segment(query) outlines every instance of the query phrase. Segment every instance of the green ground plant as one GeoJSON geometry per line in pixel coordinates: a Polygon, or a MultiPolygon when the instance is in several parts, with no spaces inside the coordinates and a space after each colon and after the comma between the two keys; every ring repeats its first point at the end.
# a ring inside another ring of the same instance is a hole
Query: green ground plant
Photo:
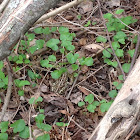
{"type": "MultiPolygon", "coordinates": [[[[133,36],[134,35],[130,33],[128,36],[123,30],[128,30],[128,25],[133,24],[138,21],[135,18],[134,20],[132,16],[123,16],[122,14],[121,18],[115,18],[113,14],[109,13],[105,14],[104,13],[104,17],[107,21],[106,24],[108,32],[113,32],[116,34],[113,37],[112,46],[114,50],[117,57],[121,59],[125,57],[123,56],[127,54],[132,58],[134,54],[135,49],[129,49],[129,51],[126,47],[126,42],[131,41],[134,43],[138,42],[137,41],[137,36],[135,35],[133,40],[132,41],[133,36]],[[123,23],[119,22],[122,21],[123,23]],[[126,52],[125,51],[126,49],[126,52]]],[[[118,63],[113,58],[113,53],[111,49],[112,48],[108,48],[103,50],[103,56],[104,62],[113,67],[118,67],[118,63]]],[[[130,63],[128,60],[128,62],[123,64],[122,67],[125,73],[128,73],[130,68],[130,63]]],[[[96,38],[96,42],[100,42],[105,43],[107,42],[107,39],[100,36],[96,38]]],[[[125,11],[122,9],[118,9],[120,10],[115,11],[115,14],[119,14],[119,15],[123,13],[125,11]]]]}
{"type": "MultiPolygon", "coordinates": [[[[114,50],[117,57],[118,57],[121,63],[122,60],[122,68],[125,73],[128,73],[130,68],[131,63],[130,65],[131,60],[130,59],[126,60],[124,60],[124,56],[127,55],[129,55],[131,59],[133,57],[135,50],[136,49],[129,49],[126,45],[126,43],[131,42],[135,44],[136,44],[137,40],[137,35],[133,35],[132,33],[126,34],[125,30],[127,30],[129,29],[128,26],[133,24],[138,21],[131,16],[123,16],[124,9],[120,9],[116,11],[115,10],[115,15],[119,15],[120,18],[116,18],[113,14],[109,13],[104,14],[104,19],[106,19],[106,24],[108,32],[112,32],[115,33],[112,40],[112,46],[114,50]]],[[[103,56],[104,62],[108,64],[108,65],[113,67],[116,68],[118,67],[118,63],[115,59],[114,61],[113,53],[111,48],[109,48],[103,50],[103,56]]],[[[123,75],[119,75],[118,77],[118,81],[115,81],[113,82],[114,90],[110,91],[109,94],[110,97],[113,98],[117,96],[118,90],[120,90],[123,84],[123,75]]],[[[99,36],[98,38],[97,36],[96,42],[101,42],[105,43],[108,41],[104,38],[99,36]]]]}
{"type": "MultiPolygon", "coordinates": [[[[120,62],[123,60],[122,68],[125,73],[128,73],[130,68],[130,61],[132,60],[127,60],[129,61],[125,62],[124,57],[125,55],[129,55],[132,59],[135,51],[135,49],[128,49],[126,46],[126,42],[132,41],[131,42],[135,44],[136,44],[137,40],[137,35],[133,35],[131,32],[128,36],[123,29],[128,31],[128,29],[127,25],[131,25],[138,21],[131,16],[124,16],[122,15],[124,11],[123,9],[120,9],[116,11],[115,12],[116,15],[121,15],[121,18],[114,18],[116,17],[112,14],[110,13],[107,13],[103,15],[106,20],[106,24],[108,32],[112,32],[115,33],[112,40],[112,46],[114,50],[117,57],[119,58],[120,62]],[[123,23],[120,22],[122,21],[123,23]]],[[[78,103],[78,106],[81,107],[85,106],[89,112],[90,112],[94,113],[97,106],[101,106],[100,107],[101,112],[105,112],[108,111],[109,108],[113,101],[112,99],[110,102],[106,102],[105,100],[100,101],[100,102],[94,103],[94,96],[91,94],[90,94],[84,98],[87,99],[78,103]],[[85,102],[87,101],[88,103],[85,102]],[[88,99],[90,100],[87,100],[88,99]]],[[[108,48],[103,50],[103,55],[104,63],[108,64],[108,65],[113,67],[116,68],[118,67],[118,62],[115,60],[114,59],[113,53],[111,48],[108,48]]],[[[114,89],[109,92],[108,95],[113,99],[116,97],[118,92],[121,88],[123,84],[124,78],[123,80],[123,75],[119,75],[118,78],[118,80],[113,82],[114,89]]],[[[96,38],[96,42],[99,43],[106,43],[107,41],[107,39],[101,36],[99,36],[96,38]]]]}
{"type": "MultiPolygon", "coordinates": [[[[68,69],[69,65],[72,69],[74,78],[78,75],[78,70],[80,70],[82,66],[86,65],[87,66],[93,66],[94,62],[92,57],[85,57],[79,58],[79,54],[76,51],[75,47],[72,42],[76,35],[74,33],[70,33],[69,29],[65,27],[58,27],[60,28],[54,27],[50,28],[48,27],[44,28],[41,27],[34,29],[34,33],[25,33],[26,39],[21,41],[18,50],[18,55],[13,55],[9,56],[9,61],[14,64],[13,69],[14,72],[18,72],[24,65],[33,66],[32,61],[34,53],[41,49],[45,47],[52,53],[47,56],[43,57],[39,61],[40,66],[50,71],[50,76],[56,80],[60,78],[64,73],[68,73],[68,69]],[[56,31],[59,37],[53,38],[47,41],[45,39],[35,39],[38,35],[42,37],[55,33],[56,31]],[[35,44],[31,46],[31,42],[35,40],[35,44]],[[60,58],[63,58],[63,61],[60,61],[60,58]],[[55,54],[59,54],[58,56],[55,54]]],[[[131,42],[136,44],[137,40],[137,35],[133,36],[133,33],[126,34],[124,30],[128,30],[128,27],[125,25],[131,25],[138,21],[131,16],[123,16],[124,9],[119,10],[115,11],[115,14],[121,15],[121,18],[116,18],[113,14],[109,13],[105,14],[104,17],[106,20],[106,24],[108,32],[112,32],[115,33],[112,39],[112,46],[115,51],[116,56],[122,61],[122,68],[125,73],[128,73],[130,68],[130,63],[131,59],[128,60],[124,60],[124,55],[128,55],[132,58],[136,49],[128,49],[125,42],[131,42]],[[119,22],[122,21],[123,23],[119,22]]],[[[106,112],[112,104],[113,100],[117,95],[118,91],[121,89],[123,82],[123,76],[119,74],[118,80],[113,82],[114,89],[109,92],[108,94],[111,100],[107,102],[106,100],[96,101],[93,94],[90,94],[85,97],[84,101],[80,101],[77,105],[80,107],[93,114],[98,106],[102,112],[106,112]]],[[[19,134],[20,137],[25,139],[29,137],[29,128],[23,119],[20,119],[11,124],[7,121],[0,123],[0,131],[1,129],[0,138],[2,140],[8,140],[8,135],[7,130],[9,128],[13,129],[13,134],[19,134]]],[[[38,81],[41,77],[39,72],[35,72],[29,68],[27,70],[27,75],[30,79],[30,81],[26,79],[15,79],[14,83],[18,90],[18,96],[24,96],[24,87],[29,86],[33,87],[37,87],[38,81]]],[[[45,123],[44,109],[39,109],[39,114],[35,117],[35,121],[36,125],[44,134],[36,138],[36,140],[50,140],[50,136],[49,133],[53,126],[45,123]]],[[[114,60],[113,53],[111,49],[112,48],[108,48],[103,50],[103,58],[105,63],[112,67],[117,68],[118,64],[116,60],[114,60]]],[[[8,76],[3,72],[4,64],[1,60],[0,62],[0,89],[7,90],[8,82],[8,76]]],[[[38,104],[44,100],[40,95],[36,100],[34,97],[30,98],[28,103],[30,106],[33,105],[38,104]]],[[[107,39],[101,36],[96,38],[96,43],[106,43],[107,39]]],[[[62,119],[62,121],[56,123],[56,125],[60,127],[64,127],[68,125],[68,123],[64,123],[62,119]]],[[[96,22],[91,23],[90,19],[84,26],[86,27],[91,26],[96,24],[96,22]]],[[[76,16],[80,21],[81,15],[76,16]]],[[[17,45],[13,48],[13,52],[16,49],[17,45]]]]}
{"type": "MultiPolygon", "coordinates": [[[[25,35],[27,39],[28,40],[21,40],[19,48],[19,52],[18,55],[10,56],[9,55],[9,60],[12,64],[16,64],[15,68],[14,66],[12,71],[16,72],[20,70],[24,65],[27,65],[32,66],[32,63],[30,59],[24,54],[30,54],[31,56],[37,51],[41,49],[45,46],[46,47],[54,52],[46,58],[41,59],[39,63],[41,67],[48,69],[48,70],[53,69],[50,74],[53,79],[59,79],[62,75],[68,71],[67,68],[69,65],[72,68],[74,77],[77,76],[77,72],[80,67],[85,65],[87,66],[91,66],[93,65],[93,61],[92,57],[85,57],[79,58],[79,54],[75,52],[75,46],[72,45],[72,41],[75,36],[75,34],[74,33],[70,33],[68,28],[64,27],[55,28],[57,27],[47,28],[49,27],[43,28],[39,27],[34,30],[34,33],[26,33],[25,35]],[[35,41],[35,45],[34,46],[30,46],[31,41],[35,40],[36,35],[48,35],[52,33],[57,31],[60,35],[58,39],[54,38],[52,38],[46,42],[44,39],[39,39],[35,41]],[[57,57],[56,58],[56,53],[59,53],[65,57],[65,59],[63,62],[57,63],[59,61],[57,57]]],[[[18,133],[20,137],[25,139],[30,137],[29,136],[29,127],[25,124],[24,120],[20,119],[11,124],[9,123],[11,122],[1,122],[0,127],[1,131],[0,135],[0,139],[6,140],[8,139],[8,135],[6,132],[8,128],[13,128],[14,135],[18,133]]],[[[25,86],[29,86],[36,87],[37,85],[37,80],[41,78],[40,74],[35,72],[31,70],[33,69],[27,69],[27,73],[28,77],[32,80],[31,81],[30,83],[27,79],[23,80],[15,79],[14,82],[15,85],[18,89],[18,95],[20,96],[24,96],[24,88],[25,86]]],[[[36,125],[36,126],[45,134],[36,138],[38,140],[42,139],[43,140],[49,140],[50,136],[48,132],[51,130],[51,126],[47,124],[44,123],[45,116],[42,111],[39,113],[35,119],[36,125]]],[[[3,69],[4,65],[2,61],[0,61],[0,88],[3,89],[7,89],[8,81],[8,76],[6,76],[2,69],[3,69]]],[[[43,98],[40,96],[36,99],[33,97],[29,99],[29,105],[33,105],[43,101],[43,98]]],[[[55,124],[60,127],[67,126],[67,123],[59,122],[55,124]]],[[[16,45],[13,50],[16,49],[17,45],[16,45]]]]}
{"type": "Polygon", "coordinates": [[[109,108],[111,105],[113,101],[106,102],[108,101],[104,100],[98,101],[94,101],[94,95],[92,94],[90,94],[86,96],[85,97],[84,101],[82,101],[78,102],[78,106],[80,107],[84,107],[85,108],[86,106],[87,111],[91,112],[89,113],[94,113],[96,108],[99,106],[101,111],[102,112],[106,112],[109,108]]]}

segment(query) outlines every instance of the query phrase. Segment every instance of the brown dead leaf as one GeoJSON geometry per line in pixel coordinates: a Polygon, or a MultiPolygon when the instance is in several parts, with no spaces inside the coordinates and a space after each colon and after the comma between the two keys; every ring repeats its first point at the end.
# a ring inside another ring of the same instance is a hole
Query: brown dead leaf
{"type": "Polygon", "coordinates": [[[75,53],[79,54],[79,58],[85,57],[86,56],[84,50],[81,50],[75,53]]]}
{"type": "Polygon", "coordinates": [[[60,113],[65,115],[69,115],[69,113],[65,110],[58,110],[59,113],[60,111],[60,113]]]}
{"type": "Polygon", "coordinates": [[[114,6],[120,6],[120,0],[112,0],[105,3],[111,8],[114,6]]]}
{"type": "Polygon", "coordinates": [[[66,15],[65,19],[69,20],[73,20],[74,18],[74,16],[70,15],[66,15]]]}
{"type": "Polygon", "coordinates": [[[136,2],[137,8],[140,8],[140,0],[137,0],[136,2]]]}
{"type": "Polygon", "coordinates": [[[71,102],[77,104],[78,104],[78,102],[82,100],[82,93],[81,92],[77,92],[73,94],[70,96],[70,98],[71,102]]]}
{"type": "Polygon", "coordinates": [[[50,103],[53,105],[57,106],[59,108],[65,108],[66,110],[67,106],[66,99],[64,97],[60,96],[57,95],[52,93],[53,94],[47,94],[49,95],[43,94],[41,94],[44,99],[45,102],[50,103]]]}
{"type": "Polygon", "coordinates": [[[103,50],[104,48],[97,44],[88,44],[90,45],[83,46],[83,49],[87,50],[91,52],[96,53],[99,51],[103,50]]]}
{"type": "Polygon", "coordinates": [[[33,129],[33,136],[36,138],[44,134],[41,130],[37,129],[33,129]]]}
{"type": "Polygon", "coordinates": [[[83,74],[87,73],[89,69],[89,67],[85,65],[83,66],[82,66],[81,70],[83,74]]]}
{"type": "Polygon", "coordinates": [[[49,90],[48,86],[47,86],[44,84],[42,84],[40,88],[40,91],[44,93],[47,93],[49,90]]]}
{"type": "Polygon", "coordinates": [[[104,113],[102,112],[101,111],[99,106],[97,109],[96,107],[96,111],[98,111],[98,116],[102,116],[102,118],[105,114],[105,111],[104,113]]]}
{"type": "MultiPolygon", "coordinates": [[[[15,111],[6,111],[3,118],[3,121],[7,121],[11,120],[12,116],[13,117],[15,113],[15,111]]],[[[0,119],[2,114],[0,111],[0,119]]]]}
{"type": "Polygon", "coordinates": [[[96,111],[93,115],[92,113],[92,119],[95,124],[94,123],[95,127],[96,128],[99,122],[98,113],[96,111]]]}
{"type": "Polygon", "coordinates": [[[10,101],[8,105],[8,108],[17,108],[19,105],[17,102],[16,98],[12,98],[14,99],[10,101]]]}
{"type": "Polygon", "coordinates": [[[82,81],[86,80],[87,77],[84,75],[79,75],[78,80],[78,81],[82,81]]]}
{"type": "Polygon", "coordinates": [[[140,137],[136,135],[134,139],[136,140],[140,140],[140,137]]]}
{"type": "Polygon", "coordinates": [[[36,43],[36,39],[33,39],[33,40],[29,42],[29,46],[34,46],[36,43]]]}
{"type": "Polygon", "coordinates": [[[69,108],[70,114],[70,115],[75,114],[78,110],[75,109],[72,103],[68,100],[67,99],[67,104],[69,108]]]}
{"type": "Polygon", "coordinates": [[[83,86],[78,86],[78,89],[86,95],[89,95],[90,93],[90,92],[86,90],[83,86]]]}
{"type": "Polygon", "coordinates": [[[73,73],[72,65],[71,67],[70,65],[67,69],[68,73],[71,74],[73,73]]]}
{"type": "Polygon", "coordinates": [[[86,140],[90,138],[91,134],[89,134],[85,132],[81,132],[82,138],[84,140],[86,140]]]}
{"type": "Polygon", "coordinates": [[[53,122],[57,119],[61,117],[61,113],[59,111],[57,107],[51,104],[47,104],[45,107],[45,117],[46,115],[45,119],[47,123],[49,123],[53,122]]]}
{"type": "Polygon", "coordinates": [[[81,14],[84,14],[93,10],[93,2],[91,1],[86,0],[88,1],[83,1],[82,3],[78,5],[79,11],[81,14]]]}
{"type": "Polygon", "coordinates": [[[87,42],[87,38],[81,38],[79,41],[79,45],[81,46],[85,46],[87,42]]]}

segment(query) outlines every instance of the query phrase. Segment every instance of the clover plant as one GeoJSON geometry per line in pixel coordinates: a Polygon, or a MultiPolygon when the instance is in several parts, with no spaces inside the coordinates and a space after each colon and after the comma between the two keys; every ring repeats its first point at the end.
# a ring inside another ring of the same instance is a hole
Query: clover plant
{"type": "MultiPolygon", "coordinates": [[[[43,114],[38,114],[35,119],[36,123],[36,126],[41,130],[45,132],[48,132],[52,129],[52,126],[48,124],[43,123],[44,119],[45,119],[45,115],[43,114]]],[[[44,140],[50,140],[50,136],[48,133],[46,134],[45,134],[41,136],[37,137],[37,140],[41,140],[39,139],[44,140]]]]}
{"type": "Polygon", "coordinates": [[[90,94],[86,96],[84,100],[85,101],[78,102],[78,106],[81,107],[86,105],[86,108],[89,112],[94,113],[97,106],[99,106],[99,102],[98,101],[94,101],[94,95],[92,94],[90,94]]]}
{"type": "Polygon", "coordinates": [[[29,127],[27,126],[26,125],[24,120],[22,119],[20,119],[18,120],[13,123],[9,125],[9,122],[7,121],[1,122],[0,125],[0,131],[1,129],[0,138],[2,140],[8,140],[8,134],[5,132],[8,130],[8,126],[9,127],[13,128],[13,132],[16,134],[17,132],[21,138],[25,139],[29,138],[29,127]]]}
{"type": "MultiPolygon", "coordinates": [[[[93,66],[94,62],[92,57],[84,57],[80,58],[78,53],[76,53],[76,49],[74,45],[73,41],[76,36],[75,33],[70,32],[67,27],[39,27],[35,28],[33,33],[25,33],[25,40],[20,40],[19,44],[16,45],[12,51],[17,51],[17,46],[19,51],[15,54],[8,57],[9,61],[13,64],[13,71],[16,72],[26,65],[30,67],[34,65],[31,61],[34,59],[34,53],[46,47],[49,52],[47,56],[43,56],[39,62],[39,65],[49,71],[52,78],[56,80],[60,78],[64,73],[68,73],[67,69],[70,65],[73,71],[72,73],[74,77],[78,76],[78,72],[83,65],[89,66],[93,66]],[[46,41],[45,37],[52,34],[57,32],[58,35],[57,38],[52,37],[52,38],[46,41]],[[41,40],[37,38],[38,35],[41,36],[41,40]]],[[[104,14],[104,19],[106,20],[106,24],[108,32],[110,32],[114,34],[112,38],[112,46],[114,50],[116,55],[122,63],[122,68],[125,73],[128,73],[130,68],[130,61],[134,55],[135,49],[128,49],[125,44],[130,41],[135,44],[137,43],[137,35],[133,35],[132,33],[127,34],[124,30],[128,30],[128,27],[125,25],[132,25],[138,21],[131,16],[123,16],[124,9],[119,9],[113,13],[120,16],[117,19],[113,14],[109,13],[104,14]],[[125,53],[129,56],[129,60],[124,60],[125,53]],[[122,21],[123,23],[119,22],[122,21]]],[[[117,80],[112,83],[113,89],[107,94],[111,97],[111,101],[102,100],[100,101],[95,101],[93,94],[86,95],[84,101],[79,102],[78,106],[85,109],[90,113],[94,113],[96,108],[99,107],[102,112],[106,112],[112,104],[113,100],[117,95],[123,84],[123,76],[119,75],[117,80]]],[[[11,124],[7,121],[0,123],[0,131],[1,129],[0,138],[2,140],[8,140],[8,134],[7,132],[8,128],[12,129],[14,134],[18,134],[22,138],[27,140],[30,136],[29,132],[29,128],[23,119],[20,119],[11,124]]],[[[37,80],[41,78],[40,74],[38,72],[28,68],[26,70],[29,79],[15,79],[14,82],[19,96],[24,96],[24,86],[30,86],[35,87],[37,84],[37,80]]],[[[50,136],[49,133],[53,126],[45,123],[44,109],[39,109],[39,114],[35,117],[35,121],[37,128],[43,132],[43,135],[37,137],[36,140],[50,140],[50,136]]],[[[110,47],[103,50],[103,56],[104,62],[110,66],[117,68],[118,64],[116,60],[114,60],[113,53],[110,47]]],[[[3,69],[5,64],[0,60],[0,89],[7,89],[8,83],[8,76],[4,73],[3,69]]],[[[29,105],[31,106],[43,101],[43,99],[40,95],[38,98],[32,97],[29,100],[29,105]]],[[[107,38],[99,35],[96,39],[96,43],[107,43],[107,38]]],[[[60,127],[64,127],[68,125],[68,123],[65,123],[60,120],[60,122],[56,122],[56,125],[60,127]]],[[[89,20],[84,26],[85,28],[92,25],[95,25],[96,23],[89,20]]],[[[82,17],[81,15],[76,15],[79,21],[82,17]]]]}

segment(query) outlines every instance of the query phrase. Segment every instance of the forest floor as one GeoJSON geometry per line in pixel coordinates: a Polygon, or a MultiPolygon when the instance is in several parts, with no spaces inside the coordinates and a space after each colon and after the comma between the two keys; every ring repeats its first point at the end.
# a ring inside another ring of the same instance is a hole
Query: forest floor
{"type": "MultiPolygon", "coordinates": [[[[14,48],[12,53],[8,61],[13,76],[12,85],[12,94],[8,108],[4,117],[4,121],[8,121],[12,123],[19,119],[23,119],[28,127],[32,129],[32,133],[33,137],[37,137],[43,134],[46,134],[47,129],[51,140],[87,140],[99,123],[112,103],[124,82],[123,75],[118,63],[122,64],[122,69],[126,77],[128,74],[129,70],[134,53],[137,40],[137,36],[135,30],[139,31],[139,24],[140,20],[139,15],[140,2],[132,0],[130,1],[117,1],[113,0],[109,2],[101,2],[101,8],[107,25],[109,37],[116,54],[111,51],[109,42],[106,38],[108,37],[106,32],[104,22],[99,11],[97,2],[90,1],[86,1],[44,21],[43,22],[32,27],[24,37],[14,48]],[[36,124],[40,121],[44,124],[48,124],[45,130],[36,124]],[[124,24],[117,20],[117,18],[121,19],[129,26],[125,28],[124,24]],[[116,61],[115,54],[118,58],[119,62],[116,61]],[[109,15],[110,12],[113,15],[109,15]]],[[[10,139],[23,139],[12,133],[12,127],[7,130],[10,139]]],[[[0,63],[0,68],[3,64],[4,77],[5,81],[8,74],[6,70],[7,61],[0,63]]],[[[5,82],[5,86],[0,83],[2,93],[6,94],[7,82],[5,82]]],[[[5,96],[1,95],[1,102],[0,106],[2,107],[5,96]]],[[[58,7],[69,3],[64,1],[59,3],[58,7]]],[[[140,139],[137,134],[132,139],[140,139]]]]}

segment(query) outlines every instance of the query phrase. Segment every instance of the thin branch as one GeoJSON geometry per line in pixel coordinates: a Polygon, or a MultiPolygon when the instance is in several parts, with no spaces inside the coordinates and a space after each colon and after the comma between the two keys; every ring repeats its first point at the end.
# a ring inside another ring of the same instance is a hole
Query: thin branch
{"type": "Polygon", "coordinates": [[[8,86],[7,93],[5,98],[4,103],[1,114],[0,123],[2,121],[8,106],[11,94],[12,86],[12,75],[11,70],[9,64],[10,66],[8,59],[6,59],[8,63],[6,66],[7,66],[8,78],[8,86]]]}
{"type": "Polygon", "coordinates": [[[68,9],[69,8],[74,6],[82,2],[83,1],[85,0],[75,0],[71,2],[66,4],[66,5],[59,7],[61,8],[57,8],[57,9],[52,11],[47,14],[43,15],[40,19],[38,19],[34,25],[35,25],[51,17],[56,15],[61,12],[68,9]]]}
{"type": "Polygon", "coordinates": [[[124,25],[133,31],[135,32],[133,33],[140,33],[139,31],[137,31],[126,24],[117,17],[114,13],[107,9],[108,8],[103,7],[106,11],[110,13],[117,19],[124,25]]]}
{"type": "Polygon", "coordinates": [[[78,74],[74,81],[72,86],[66,98],[66,99],[70,99],[69,98],[72,92],[74,87],[75,87],[77,81],[80,73],[80,69],[78,73],[78,74]]]}
{"type": "Polygon", "coordinates": [[[29,113],[29,118],[28,122],[29,128],[30,140],[33,140],[32,135],[31,122],[30,118],[31,120],[31,114],[32,106],[30,104],[29,113]]]}
{"type": "Polygon", "coordinates": [[[85,131],[86,132],[88,131],[85,129],[76,122],[75,120],[71,119],[71,121],[75,123],[80,129],[85,131]]]}
{"type": "Polygon", "coordinates": [[[5,8],[8,4],[10,0],[3,0],[3,1],[0,5],[0,13],[2,13],[5,8]]]}
{"type": "Polygon", "coordinates": [[[91,18],[93,14],[97,11],[98,7],[98,5],[96,5],[93,9],[92,11],[88,17],[89,18],[87,18],[81,23],[82,25],[91,18]]]}
{"type": "Polygon", "coordinates": [[[90,93],[94,95],[95,97],[95,99],[96,97],[99,102],[101,98],[102,101],[103,99],[107,102],[109,101],[104,98],[96,94],[90,90],[85,87],[81,86],[77,86],[80,87],[81,87],[88,91],[90,93]],[[99,98],[100,98],[100,99],[99,100],[99,98]]]}
{"type": "Polygon", "coordinates": [[[98,4],[101,17],[103,21],[104,26],[106,30],[107,36],[107,38],[109,42],[109,44],[111,48],[115,58],[118,63],[118,64],[123,75],[124,81],[126,78],[126,77],[121,65],[121,64],[118,58],[115,53],[114,48],[113,50],[112,44],[110,38],[109,33],[107,29],[106,22],[105,24],[105,19],[103,18],[103,14],[101,10],[101,5],[99,0],[97,0],[98,4]]]}
{"type": "Polygon", "coordinates": [[[132,59],[130,68],[129,73],[131,71],[133,67],[137,57],[138,51],[140,44],[140,35],[138,33],[138,37],[136,46],[133,58],[132,59]]]}
{"type": "Polygon", "coordinates": [[[138,125],[135,125],[131,131],[125,139],[126,140],[128,140],[132,135],[136,129],[138,125]]]}
{"type": "Polygon", "coordinates": [[[85,81],[96,73],[102,69],[106,66],[108,65],[106,64],[102,66],[98,69],[90,74],[83,80],[76,84],[75,86],[79,86],[81,83],[85,81]]]}
{"type": "MultiPolygon", "coordinates": [[[[61,18],[65,21],[73,25],[78,26],[82,28],[87,31],[91,32],[97,36],[102,36],[98,34],[97,33],[92,31],[85,27],[77,23],[73,22],[70,21],[66,19],[60,15],[59,14],[60,18],[61,18]]],[[[104,37],[103,35],[102,37],[104,37]]]]}
{"type": "MultiPolygon", "coordinates": [[[[62,26],[62,23],[66,23],[64,22],[68,23],[70,21],[62,21],[60,22],[54,23],[46,22],[42,25],[43,24],[38,24],[33,27],[30,28],[31,33],[35,28],[41,27],[39,26],[44,27],[55,27],[53,26],[58,27],[62,26]]],[[[81,29],[85,28],[85,27],[81,25],[74,22],[72,22],[68,25],[65,25],[65,27],[69,27],[69,29],[81,29]],[[71,24],[75,26],[77,27],[75,27],[71,26],[71,24]]],[[[105,28],[100,26],[98,27],[86,27],[86,29],[103,29],[105,28]]]]}

